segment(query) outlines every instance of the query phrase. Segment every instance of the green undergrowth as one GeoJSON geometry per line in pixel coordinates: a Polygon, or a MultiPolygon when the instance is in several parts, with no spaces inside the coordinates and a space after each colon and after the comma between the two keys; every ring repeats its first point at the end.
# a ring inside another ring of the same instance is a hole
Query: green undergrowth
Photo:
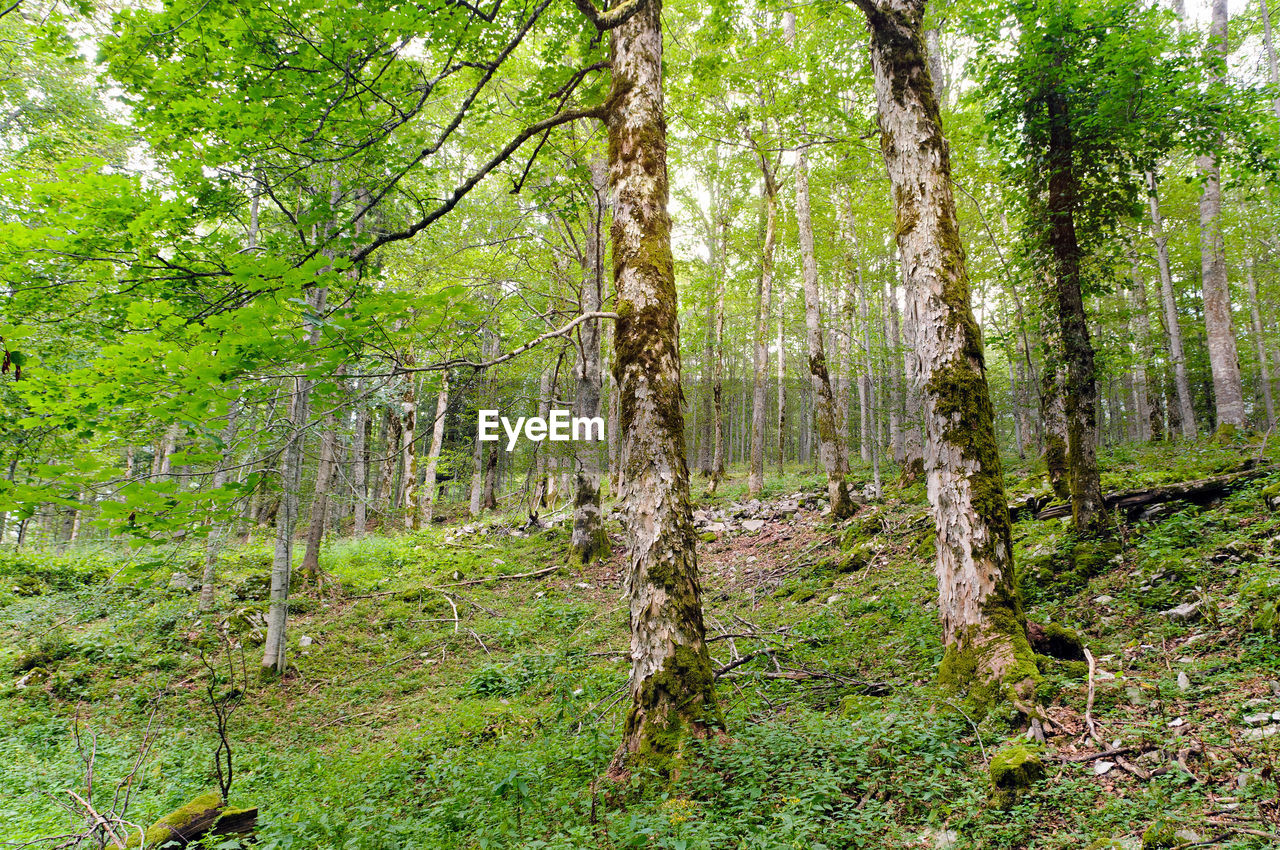
{"type": "MultiPolygon", "coordinates": [[[[726,534],[700,548],[711,654],[717,666],[760,652],[717,680],[728,733],[694,745],[673,781],[616,785],[604,777],[625,720],[628,636],[621,582],[625,553],[582,570],[567,568],[565,526],[515,536],[518,516],[439,526],[415,534],[337,541],[324,547],[325,590],[297,586],[290,617],[290,673],[281,681],[257,676],[269,548],[263,540],[237,544],[221,553],[217,612],[199,615],[194,593],[170,588],[172,572],[193,572],[201,554],[0,554],[0,840],[26,841],[73,826],[59,801],[85,791],[85,754],[94,753],[94,803],[108,806],[117,781],[131,772],[149,721],[156,738],[135,779],[130,813],[144,826],[217,786],[211,767],[215,739],[201,654],[226,668],[226,643],[244,691],[230,722],[236,776],[228,803],[260,808],[259,848],[850,848],[854,847],[1073,848],[1111,840],[1135,847],[1152,824],[1170,823],[1232,848],[1265,848],[1268,838],[1204,826],[1225,805],[1254,832],[1275,832],[1280,811],[1274,768],[1280,736],[1250,739],[1243,718],[1270,700],[1280,654],[1272,624],[1280,594],[1280,520],[1264,507],[1260,492],[1280,479],[1273,473],[1220,502],[1121,527],[1113,556],[1064,582],[1079,543],[1061,521],[1021,521],[1013,527],[1027,614],[1059,643],[1038,649],[1039,703],[1067,729],[1035,749],[1045,766],[1014,793],[992,783],[992,760],[1026,740],[1010,713],[967,716],[963,699],[935,684],[942,653],[929,518],[921,484],[903,492],[886,476],[885,499],[839,527],[812,513],[769,526],[766,545],[750,534],[726,534]],[[1154,772],[1180,750],[1194,777],[1174,768],[1144,781],[1061,759],[1094,749],[1083,737],[1088,665],[1060,649],[1074,631],[1098,662],[1092,716],[1108,743],[1118,741],[1138,768],[1154,772]],[[1201,612],[1183,621],[1164,612],[1190,601],[1201,612]]],[[[809,470],[794,470],[765,490],[767,499],[824,489],[809,470]]],[[[1144,468],[1195,451],[1142,447],[1132,462],[1104,454],[1104,462],[1144,468]]],[[[1217,445],[1206,447],[1189,477],[1238,466],[1217,445]]],[[[700,503],[718,505],[745,499],[745,471],[737,470],[720,492],[700,503]]],[[[1035,471],[1011,461],[1015,486],[1035,471]]]]}

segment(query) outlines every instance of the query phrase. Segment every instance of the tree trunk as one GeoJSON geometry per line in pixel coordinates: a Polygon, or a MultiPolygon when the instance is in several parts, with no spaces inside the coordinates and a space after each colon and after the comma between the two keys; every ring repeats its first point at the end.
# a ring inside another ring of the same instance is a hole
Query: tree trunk
{"type": "Polygon", "coordinates": [[[369,407],[366,401],[360,397],[360,384],[356,383],[355,390],[357,408],[353,430],[352,449],[352,498],[353,512],[352,535],[358,539],[366,533],[368,521],[369,487],[369,449],[372,426],[369,407]]]}
{"type": "Polygon", "coordinates": [[[435,503],[437,499],[437,470],[445,433],[446,417],[449,401],[450,383],[448,370],[442,370],[441,375],[441,383],[432,428],[432,436],[428,454],[422,491],[419,498],[420,506],[420,528],[429,528],[433,520],[435,503]]]}
{"type": "Polygon", "coordinates": [[[1080,264],[1082,254],[1077,241],[1075,225],[1078,185],[1073,158],[1074,142],[1065,94],[1052,87],[1047,97],[1049,126],[1048,169],[1048,241],[1052,253],[1055,290],[1066,371],[1065,411],[1067,427],[1067,462],[1075,529],[1085,533],[1096,533],[1109,524],[1102,498],[1101,481],[1097,460],[1098,430],[1097,420],[1098,392],[1095,357],[1082,296],[1080,264]]]}
{"type": "Polygon", "coordinates": [[[889,439],[893,462],[900,465],[905,460],[902,427],[900,418],[903,407],[903,397],[902,376],[898,368],[901,345],[901,337],[899,311],[896,288],[886,281],[884,295],[885,316],[887,321],[886,335],[889,352],[888,366],[885,377],[888,384],[889,439]]]}
{"type": "Polygon", "coordinates": [[[670,239],[665,119],[663,114],[661,0],[649,0],[611,35],[612,105],[608,119],[611,194],[615,220],[611,229],[617,305],[615,372],[620,398],[622,485],[620,495],[628,538],[626,584],[630,610],[631,655],[630,703],[621,746],[611,769],[617,776],[644,765],[668,774],[676,765],[685,737],[702,737],[723,724],[715,698],[712,666],[706,644],[684,447],[676,286],[670,239]]]}
{"type": "MultiPolygon", "coordinates": [[[[400,490],[399,507],[402,514],[403,530],[408,531],[416,527],[418,517],[417,502],[417,435],[416,431],[417,421],[416,381],[413,372],[404,376],[404,386],[401,399],[401,423],[400,490]]],[[[405,359],[406,366],[413,366],[415,362],[413,354],[410,350],[405,359]]]]}
{"type": "MultiPolygon", "coordinates": [[[[1197,157],[1197,165],[1205,177],[1199,207],[1202,287],[1208,350],[1212,374],[1217,429],[1221,432],[1246,426],[1242,383],[1231,311],[1224,243],[1221,228],[1221,192],[1219,157],[1215,154],[1197,157]]],[[[1211,88],[1225,86],[1225,67],[1228,55],[1227,0],[1213,0],[1209,52],[1218,54],[1212,60],[1221,64],[1211,80],[1211,88]]]]}
{"type": "Polygon", "coordinates": [[[758,149],[764,183],[763,191],[765,208],[764,236],[761,260],[761,272],[758,285],[753,360],[753,383],[750,470],[748,485],[749,497],[754,498],[762,492],[764,484],[764,448],[766,433],[766,403],[768,372],[768,339],[772,297],[778,209],[777,187],[767,153],[758,149]]]}
{"type": "Polygon", "coordinates": [[[1156,250],[1157,262],[1161,283],[1161,299],[1167,345],[1168,357],[1172,365],[1177,401],[1176,411],[1180,433],[1187,439],[1196,439],[1197,429],[1187,373],[1185,357],[1168,251],[1167,237],[1163,231],[1163,221],[1159,202],[1157,177],[1153,171],[1146,174],[1151,220],[1151,236],[1156,250]]]}
{"type": "MultiPolygon", "coordinates": [[[[800,127],[802,146],[798,152],[796,168],[796,201],[805,306],[808,370],[814,395],[814,412],[819,442],[819,455],[828,481],[828,492],[833,519],[842,519],[853,515],[855,507],[850,497],[846,480],[848,473],[847,451],[836,424],[835,406],[826,360],[814,236],[811,217],[807,151],[802,142],[807,131],[802,120],[800,127]]],[[[784,14],[788,43],[793,43],[795,35],[795,15],[789,11],[784,14]]]]}
{"type": "MultiPolygon", "coordinates": [[[[777,445],[777,471],[780,478],[784,475],[786,440],[786,388],[785,384],[786,370],[785,328],[782,301],[780,296],[777,313],[777,341],[778,357],[776,367],[777,445]]],[[[779,292],[781,297],[782,292],[780,287],[779,292]]]]}
{"type": "MultiPolygon", "coordinates": [[[[1273,39],[1269,9],[1267,0],[1260,0],[1260,8],[1263,25],[1264,41],[1267,56],[1270,84],[1276,89],[1280,90],[1280,66],[1277,61],[1277,57],[1273,39]]],[[[1276,95],[1272,102],[1274,114],[1280,120],[1280,94],[1276,95]]]]}
{"type": "Polygon", "coordinates": [[[855,0],[868,17],[882,149],[893,189],[897,223],[895,231],[907,286],[907,299],[925,384],[926,469],[937,534],[937,572],[946,651],[939,676],[946,683],[969,691],[976,705],[1004,696],[1018,702],[1032,699],[1037,673],[1014,580],[1011,532],[989,391],[985,378],[981,335],[970,306],[970,293],[951,185],[949,155],[926,62],[923,35],[924,0],[855,0]]]}
{"type": "MultiPolygon", "coordinates": [[[[569,553],[570,563],[587,564],[607,557],[609,549],[609,540],[604,528],[600,492],[599,447],[593,442],[574,442],[574,518],[569,553]]],[[[604,270],[603,229],[606,209],[605,194],[608,190],[606,166],[600,156],[593,156],[590,163],[590,209],[583,260],[583,276],[581,309],[584,314],[602,310],[604,294],[604,270]]],[[[580,348],[577,370],[577,388],[574,406],[574,416],[593,420],[601,415],[602,370],[601,357],[602,332],[598,319],[580,325],[578,339],[580,348]]]]}
{"type": "MultiPolygon", "coordinates": [[[[301,486],[305,429],[309,413],[311,382],[307,377],[294,378],[288,413],[288,439],[281,453],[280,500],[275,519],[275,537],[267,627],[262,665],[282,674],[286,671],[286,637],[288,598],[290,588],[293,538],[297,520],[299,491],[301,486]]],[[[308,299],[312,315],[320,315],[325,308],[326,292],[319,288],[308,299]]],[[[319,344],[320,324],[310,325],[309,338],[312,346],[319,344]]]]}
{"type": "Polygon", "coordinates": [[[324,534],[336,461],[337,434],[335,417],[330,414],[325,417],[322,435],[313,497],[304,553],[300,567],[304,583],[319,583],[321,576],[319,554],[324,534]]]}
{"type": "Polygon", "coordinates": [[[710,478],[708,492],[714,493],[725,476],[725,448],[723,384],[724,366],[725,288],[724,275],[725,262],[724,255],[727,232],[726,216],[723,206],[725,202],[716,191],[712,197],[710,229],[712,236],[710,243],[714,298],[714,322],[709,332],[713,334],[714,352],[712,389],[713,443],[710,478]]]}
{"type": "MultiPolygon", "coordinates": [[[[199,602],[199,611],[208,613],[212,608],[215,590],[216,570],[216,560],[226,536],[228,523],[216,518],[212,521],[209,536],[206,541],[205,558],[199,602]]],[[[212,479],[212,488],[216,490],[224,486],[227,481],[227,475],[233,456],[233,447],[237,429],[238,401],[234,400],[230,403],[221,439],[222,446],[219,460],[212,479]]]]}
{"type": "Polygon", "coordinates": [[[1158,438],[1161,432],[1157,411],[1151,401],[1151,384],[1147,369],[1153,358],[1145,276],[1134,255],[1131,276],[1133,285],[1131,311],[1131,327],[1136,353],[1136,361],[1133,371],[1135,414],[1137,421],[1136,435],[1138,440],[1146,442],[1158,438]]]}
{"type": "Polygon", "coordinates": [[[1268,429],[1273,429],[1276,425],[1276,418],[1271,381],[1271,375],[1264,335],[1264,328],[1261,317],[1256,280],[1254,276],[1252,260],[1246,262],[1246,274],[1252,327],[1259,364],[1259,383],[1267,418],[1268,429]]]}
{"type": "MultiPolygon", "coordinates": [[[[913,317],[909,309],[902,314],[902,327],[905,345],[902,351],[903,371],[905,382],[904,403],[903,464],[900,486],[906,487],[911,485],[924,474],[924,437],[922,431],[923,385],[922,368],[916,348],[916,331],[913,317]]],[[[903,284],[906,291],[904,270],[903,284]]]]}

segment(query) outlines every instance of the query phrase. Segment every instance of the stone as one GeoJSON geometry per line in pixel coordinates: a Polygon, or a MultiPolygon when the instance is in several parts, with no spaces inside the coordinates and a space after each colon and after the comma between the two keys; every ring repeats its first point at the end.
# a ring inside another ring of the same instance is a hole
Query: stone
{"type": "Polygon", "coordinates": [[[1094,774],[1098,776],[1105,775],[1115,767],[1115,762],[1103,760],[1094,762],[1093,770],[1094,774]]]}
{"type": "Polygon", "coordinates": [[[1105,605],[1109,604],[1114,601],[1113,597],[1105,594],[1094,598],[1094,602],[1101,605],[1105,605]]]}
{"type": "Polygon", "coordinates": [[[299,647],[307,647],[311,646],[314,642],[313,638],[305,635],[299,638],[299,647]]]}
{"type": "Polygon", "coordinates": [[[756,533],[763,529],[766,524],[764,520],[756,519],[746,519],[742,521],[741,525],[744,531],[751,533],[756,533]]]}
{"type": "Polygon", "coordinates": [[[1004,809],[1015,800],[1018,794],[1044,777],[1045,769],[1039,750],[1025,743],[1013,743],[1002,748],[993,754],[989,766],[989,771],[994,793],[992,799],[993,804],[1004,809]]]}
{"type": "Polygon", "coordinates": [[[196,586],[196,581],[182,572],[174,572],[171,576],[168,587],[173,590],[192,591],[196,586]]]}
{"type": "Polygon", "coordinates": [[[953,830],[941,829],[926,829],[921,836],[922,840],[935,850],[950,850],[958,845],[959,837],[957,832],[953,830]]]}
{"type": "Polygon", "coordinates": [[[1185,718],[1181,717],[1178,717],[1171,721],[1167,724],[1168,728],[1179,728],[1185,725],[1185,718]]]}
{"type": "Polygon", "coordinates": [[[1191,686],[1191,682],[1188,674],[1184,671],[1179,671],[1177,678],[1177,685],[1180,691],[1186,692],[1190,690],[1191,686]]]}
{"type": "Polygon", "coordinates": [[[1243,722],[1248,726],[1259,726],[1268,722],[1271,718],[1271,714],[1267,712],[1251,715],[1247,715],[1243,717],[1243,722]]]}
{"type": "Polygon", "coordinates": [[[1204,603],[1201,601],[1183,603],[1171,609],[1166,610],[1162,612],[1166,617],[1176,622],[1193,622],[1201,619],[1204,615],[1204,603]]]}
{"type": "Polygon", "coordinates": [[[1280,730],[1280,725],[1273,724],[1258,728],[1246,730],[1243,736],[1245,740],[1256,741],[1275,736],[1280,730]]]}

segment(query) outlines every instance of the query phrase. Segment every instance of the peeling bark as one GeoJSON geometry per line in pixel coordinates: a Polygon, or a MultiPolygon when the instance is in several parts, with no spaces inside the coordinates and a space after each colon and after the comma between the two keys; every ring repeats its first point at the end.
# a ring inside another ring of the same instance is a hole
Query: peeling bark
{"type": "Polygon", "coordinates": [[[671,246],[662,77],[661,1],[646,0],[629,20],[611,32],[612,89],[608,118],[610,183],[614,215],[611,233],[617,302],[614,374],[619,385],[622,483],[620,494],[628,540],[626,576],[631,638],[630,707],[612,773],[620,776],[643,764],[668,774],[675,769],[686,738],[704,736],[722,724],[714,693],[713,673],[705,638],[684,444],[677,302],[671,246]]]}
{"type": "Polygon", "coordinates": [[[943,682],[968,691],[977,705],[1001,698],[1031,700],[1037,674],[1014,581],[1010,525],[979,328],[973,316],[964,253],[959,236],[947,146],[928,68],[923,37],[924,0],[855,0],[868,19],[882,149],[892,186],[897,219],[896,235],[908,294],[907,303],[925,383],[926,473],[937,533],[937,576],[946,650],[940,673],[943,682]]]}

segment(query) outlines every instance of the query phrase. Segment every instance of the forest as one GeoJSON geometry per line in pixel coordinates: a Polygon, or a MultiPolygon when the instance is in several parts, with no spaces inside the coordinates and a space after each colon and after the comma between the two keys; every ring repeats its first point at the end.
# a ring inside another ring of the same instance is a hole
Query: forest
{"type": "Polygon", "coordinates": [[[30,848],[686,850],[1280,848],[1280,78],[1272,0],[435,0],[0,0],[0,846],[30,848]]]}

